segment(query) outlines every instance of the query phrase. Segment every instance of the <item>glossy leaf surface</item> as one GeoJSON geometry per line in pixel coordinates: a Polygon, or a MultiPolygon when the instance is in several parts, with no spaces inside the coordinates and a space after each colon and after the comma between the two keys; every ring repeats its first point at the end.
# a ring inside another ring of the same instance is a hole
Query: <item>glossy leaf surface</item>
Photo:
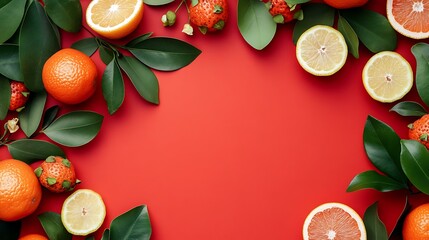
{"type": "Polygon", "coordinates": [[[378,213],[378,204],[376,201],[375,203],[368,207],[365,212],[364,215],[363,219],[365,226],[365,227],[367,234],[367,239],[372,240],[388,240],[388,236],[386,228],[384,224],[380,219],[378,213]]]}
{"type": "Polygon", "coordinates": [[[85,38],[75,42],[71,45],[71,48],[78,50],[84,53],[88,56],[92,56],[96,51],[98,49],[98,45],[97,40],[93,37],[89,38],[85,38]]]}
{"type": "Polygon", "coordinates": [[[0,45],[6,41],[13,36],[18,29],[23,18],[25,11],[25,6],[27,1],[23,0],[12,0],[0,8],[0,45]]]}
{"type": "Polygon", "coordinates": [[[339,16],[338,21],[338,30],[341,32],[345,39],[347,44],[349,53],[351,53],[355,58],[359,58],[359,40],[356,33],[347,21],[346,19],[341,16],[339,16]]]}
{"type": "Polygon", "coordinates": [[[86,144],[95,138],[99,131],[101,127],[103,119],[103,116],[97,113],[89,111],[74,111],[63,115],[56,119],[50,126],[43,130],[43,131],[49,138],[58,143],[65,146],[72,147],[77,147],[86,144]]]}
{"type": "Polygon", "coordinates": [[[401,140],[401,164],[404,171],[406,175],[412,184],[418,189],[425,194],[429,194],[429,153],[425,146],[418,142],[413,140],[401,140]]]}
{"type": "MultiPolygon", "coordinates": [[[[10,84],[8,79],[0,75],[0,120],[4,120],[7,115],[10,102],[11,91],[10,84]]],[[[2,129],[2,126],[0,126],[0,129],[2,129]]]]}
{"type": "Polygon", "coordinates": [[[38,93],[34,92],[30,94],[30,98],[26,104],[24,109],[19,113],[20,125],[26,136],[29,137],[35,133],[40,125],[41,120],[43,113],[47,97],[46,92],[42,91],[38,93]]]}
{"type": "Polygon", "coordinates": [[[190,44],[180,40],[172,38],[160,37],[150,38],[139,43],[134,45],[129,50],[134,56],[146,65],[152,68],[163,71],[172,71],[177,70],[188,65],[197,58],[201,51],[190,44]]]}
{"type": "Polygon", "coordinates": [[[82,24],[82,8],[81,4],[79,0],[60,0],[62,1],[54,0],[44,0],[45,6],[46,11],[48,15],[57,26],[66,31],[76,33],[80,31],[82,24]]]}
{"type": "Polygon", "coordinates": [[[71,240],[73,236],[69,233],[67,231],[64,227],[62,223],[60,214],[53,212],[45,212],[37,216],[43,228],[48,236],[50,240],[71,240]]]}
{"type": "Polygon", "coordinates": [[[397,104],[389,110],[395,112],[402,116],[414,116],[419,117],[424,115],[428,113],[427,112],[425,108],[420,104],[416,102],[409,101],[405,101],[397,104]]]}
{"type": "Polygon", "coordinates": [[[102,87],[103,95],[108,107],[109,114],[114,114],[119,108],[122,104],[124,100],[125,95],[125,91],[124,82],[122,76],[121,71],[115,59],[113,59],[106,67],[103,74],[102,79],[102,87]]]}
{"type": "Polygon", "coordinates": [[[23,79],[21,73],[19,58],[19,49],[18,45],[8,44],[2,44],[4,45],[0,45],[0,74],[1,74],[10,79],[18,81],[23,81],[23,79]]]}
{"type": "Polygon", "coordinates": [[[144,0],[144,3],[148,5],[154,6],[158,6],[165,5],[174,1],[175,0],[144,0]]]}
{"type": "Polygon", "coordinates": [[[154,33],[150,32],[149,33],[143,34],[137,37],[136,37],[128,42],[129,43],[126,43],[125,47],[130,48],[132,48],[136,46],[146,40],[150,38],[149,37],[154,33]]]}
{"type": "Polygon", "coordinates": [[[134,208],[124,213],[117,217],[111,222],[110,229],[110,240],[125,240],[129,239],[150,240],[152,230],[147,208],[145,205],[141,205],[134,208]]]}
{"type": "Polygon", "coordinates": [[[42,159],[46,159],[47,157],[52,155],[65,157],[63,150],[56,145],[49,142],[43,140],[33,139],[20,139],[7,144],[7,147],[12,157],[16,159],[19,159],[29,164],[30,164],[36,161],[40,161],[42,159]]]}
{"type": "Polygon", "coordinates": [[[46,110],[43,118],[42,129],[44,129],[50,125],[54,120],[56,118],[59,111],[59,109],[58,105],[54,105],[46,110]]]}
{"type": "Polygon", "coordinates": [[[277,27],[277,24],[273,20],[264,3],[264,2],[257,0],[238,0],[238,27],[240,32],[242,36],[249,45],[258,50],[262,50],[271,42],[275,35],[277,27]]]}
{"type": "Polygon", "coordinates": [[[419,95],[423,102],[429,107],[429,44],[425,43],[416,43],[411,49],[412,52],[416,60],[416,87],[419,95]]]}
{"type": "Polygon", "coordinates": [[[407,188],[404,184],[397,181],[387,176],[379,174],[378,172],[371,170],[369,171],[363,172],[355,176],[352,180],[347,189],[347,192],[351,192],[364,189],[374,189],[381,192],[387,192],[407,188]]]}

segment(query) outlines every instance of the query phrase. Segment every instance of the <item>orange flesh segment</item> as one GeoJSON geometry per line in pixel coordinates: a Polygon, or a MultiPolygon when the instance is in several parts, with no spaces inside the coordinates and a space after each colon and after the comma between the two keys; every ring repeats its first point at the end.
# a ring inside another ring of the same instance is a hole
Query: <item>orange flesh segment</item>
{"type": "Polygon", "coordinates": [[[415,1],[417,0],[393,0],[392,7],[392,13],[396,21],[400,24],[406,29],[412,32],[429,32],[429,24],[426,23],[429,21],[429,14],[427,10],[429,9],[429,1],[425,0],[415,1]]]}
{"type": "Polygon", "coordinates": [[[92,15],[92,19],[94,23],[99,25],[104,28],[113,27],[123,22],[130,16],[131,16],[137,4],[137,1],[131,2],[127,1],[115,0],[108,0],[101,3],[95,4],[91,11],[92,15]]]}

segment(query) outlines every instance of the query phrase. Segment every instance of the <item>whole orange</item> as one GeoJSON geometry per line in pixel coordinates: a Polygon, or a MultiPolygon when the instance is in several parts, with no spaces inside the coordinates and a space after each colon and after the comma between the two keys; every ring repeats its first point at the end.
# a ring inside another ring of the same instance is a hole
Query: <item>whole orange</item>
{"type": "Polygon", "coordinates": [[[411,211],[406,217],[404,221],[402,232],[403,236],[403,240],[425,240],[429,239],[429,203],[427,203],[419,206],[411,211]]]}
{"type": "Polygon", "coordinates": [[[21,161],[13,159],[0,160],[0,220],[9,221],[13,221],[21,219],[33,213],[37,208],[41,200],[42,194],[41,186],[32,169],[29,165],[21,161]]]}
{"type": "Polygon", "coordinates": [[[48,238],[42,235],[38,234],[30,234],[23,236],[18,239],[19,240],[48,240],[48,238]]]}
{"type": "Polygon", "coordinates": [[[96,89],[97,72],[97,68],[93,60],[83,53],[77,50],[69,48],[64,48],[52,55],[45,63],[42,70],[42,80],[45,88],[48,93],[57,100],[66,104],[77,104],[86,100],[93,95],[96,89]]]}
{"type": "Polygon", "coordinates": [[[324,0],[324,4],[325,3],[328,5],[337,9],[345,9],[359,7],[364,5],[369,1],[367,0],[324,0]]]}

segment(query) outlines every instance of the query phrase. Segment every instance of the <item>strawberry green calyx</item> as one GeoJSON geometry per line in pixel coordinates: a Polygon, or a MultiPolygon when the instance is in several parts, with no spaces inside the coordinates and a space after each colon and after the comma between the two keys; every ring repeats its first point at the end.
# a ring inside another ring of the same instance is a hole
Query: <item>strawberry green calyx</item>
{"type": "Polygon", "coordinates": [[[50,185],[54,185],[57,181],[56,178],[49,177],[46,179],[48,184],[50,185]]]}
{"type": "Polygon", "coordinates": [[[213,12],[216,14],[219,14],[223,12],[223,10],[222,6],[218,5],[215,5],[214,8],[213,12]]]}
{"type": "Polygon", "coordinates": [[[219,20],[214,26],[215,29],[218,30],[222,30],[224,28],[225,24],[226,23],[222,20],[219,20]]]}
{"type": "Polygon", "coordinates": [[[71,163],[70,162],[68,159],[64,158],[63,160],[62,158],[62,164],[67,167],[70,168],[71,163]]]}
{"type": "Polygon", "coordinates": [[[421,135],[419,139],[423,141],[428,141],[428,135],[429,134],[425,133],[421,135]]]}
{"type": "Polygon", "coordinates": [[[208,32],[208,28],[204,26],[200,26],[198,27],[199,31],[203,34],[206,34],[208,32]]]}
{"type": "Polygon", "coordinates": [[[34,170],[35,174],[38,178],[40,177],[43,171],[44,170],[40,167],[39,167],[34,170]]]}
{"type": "Polygon", "coordinates": [[[191,4],[193,8],[195,6],[200,2],[197,0],[191,0],[191,4]]]}
{"type": "Polygon", "coordinates": [[[45,162],[50,163],[56,162],[55,161],[55,157],[54,156],[50,156],[46,158],[45,162]]]}

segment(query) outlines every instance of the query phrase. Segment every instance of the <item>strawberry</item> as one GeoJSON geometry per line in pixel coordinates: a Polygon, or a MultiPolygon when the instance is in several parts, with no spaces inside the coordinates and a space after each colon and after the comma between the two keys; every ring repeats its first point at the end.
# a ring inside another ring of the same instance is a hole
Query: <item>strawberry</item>
{"type": "Polygon", "coordinates": [[[73,190],[76,184],[77,184],[81,181],[76,178],[74,167],[71,162],[67,159],[63,158],[59,156],[50,156],[34,171],[39,180],[40,184],[49,190],[53,192],[59,193],[73,190]]]}
{"type": "Polygon", "coordinates": [[[25,86],[24,83],[16,81],[11,81],[10,83],[11,91],[11,95],[9,107],[9,110],[14,111],[21,111],[28,99],[29,91],[25,86]]]}
{"type": "Polygon", "coordinates": [[[226,0],[191,0],[191,4],[189,9],[189,13],[190,21],[199,28],[199,29],[204,35],[208,32],[214,32],[223,29],[227,21],[228,17],[228,6],[226,0]]]}
{"type": "Polygon", "coordinates": [[[410,139],[418,141],[424,145],[429,149],[429,114],[426,114],[419,119],[417,120],[413,123],[408,125],[409,129],[409,137],[410,139]]]}
{"type": "Polygon", "coordinates": [[[301,20],[303,15],[299,5],[298,4],[292,5],[287,4],[285,0],[271,0],[271,2],[268,2],[268,6],[270,14],[272,15],[275,22],[278,23],[285,23],[293,21],[295,19],[299,19],[301,20]]]}

